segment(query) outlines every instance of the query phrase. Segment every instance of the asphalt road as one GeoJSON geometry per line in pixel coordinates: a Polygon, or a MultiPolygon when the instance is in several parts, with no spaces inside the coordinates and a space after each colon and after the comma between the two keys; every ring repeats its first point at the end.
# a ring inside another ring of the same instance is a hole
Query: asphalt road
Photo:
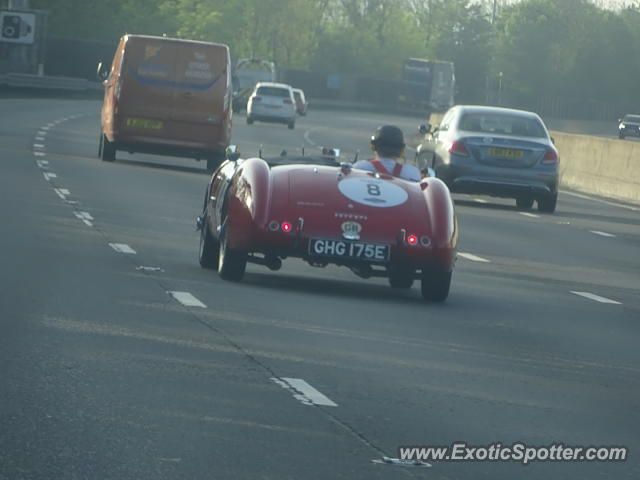
{"type": "MultiPolygon", "coordinates": [[[[116,164],[103,163],[96,158],[100,104],[92,101],[0,100],[0,201],[2,269],[0,285],[0,479],[436,479],[640,479],[640,210],[563,191],[556,215],[518,212],[511,201],[480,197],[456,196],[461,229],[460,253],[449,299],[443,306],[423,303],[417,286],[406,292],[389,289],[385,280],[362,280],[341,268],[318,269],[290,260],[279,273],[251,265],[243,283],[228,283],[198,266],[195,220],[208,179],[203,164],[190,160],[119,153],[116,164]],[[522,441],[530,445],[628,446],[628,461],[550,463],[432,462],[430,467],[379,464],[373,460],[398,456],[398,446],[445,446],[457,440],[476,446],[522,441]]],[[[394,122],[412,132],[417,120],[368,114],[311,110],[292,132],[283,126],[257,123],[249,128],[241,115],[235,118],[234,140],[248,156],[262,148],[265,153],[330,146],[366,155],[368,135],[382,122],[394,122]]]]}

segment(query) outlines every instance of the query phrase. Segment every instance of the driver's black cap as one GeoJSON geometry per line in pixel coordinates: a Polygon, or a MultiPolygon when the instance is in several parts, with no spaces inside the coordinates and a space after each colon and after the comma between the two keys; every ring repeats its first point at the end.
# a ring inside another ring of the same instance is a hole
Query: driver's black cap
{"type": "Polygon", "coordinates": [[[405,146],[403,133],[401,129],[394,125],[386,125],[379,127],[371,138],[371,143],[378,147],[382,145],[386,146],[402,148],[405,146]]]}

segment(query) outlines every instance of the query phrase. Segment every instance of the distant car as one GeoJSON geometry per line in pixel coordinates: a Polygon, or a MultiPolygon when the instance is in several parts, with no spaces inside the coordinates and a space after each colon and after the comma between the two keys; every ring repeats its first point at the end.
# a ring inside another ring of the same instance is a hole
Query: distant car
{"type": "Polygon", "coordinates": [[[305,116],[307,111],[307,104],[305,96],[304,91],[301,89],[294,88],[293,90],[297,113],[302,116],[305,116]]]}
{"type": "Polygon", "coordinates": [[[620,139],[624,139],[627,136],[633,136],[640,137],[640,115],[628,114],[621,119],[619,119],[619,131],[618,135],[620,139]]]}
{"type": "Polygon", "coordinates": [[[296,109],[293,91],[292,87],[286,84],[269,82],[262,82],[257,84],[247,103],[247,122],[250,126],[255,121],[283,123],[287,124],[289,129],[295,129],[296,109]]]}
{"type": "Polygon", "coordinates": [[[445,184],[436,178],[426,178],[419,182],[400,179],[391,175],[352,169],[350,163],[338,163],[336,149],[325,149],[322,156],[291,156],[284,152],[278,157],[241,159],[232,156],[215,171],[205,192],[203,214],[197,219],[200,236],[199,263],[204,268],[216,269],[223,279],[237,281],[242,279],[248,261],[278,271],[284,258],[299,257],[315,267],[324,267],[330,264],[345,266],[362,278],[387,277],[393,288],[410,288],[416,279],[420,279],[423,299],[430,301],[444,301],[448,296],[455,259],[458,230],[453,203],[445,184]]]}
{"type": "Polygon", "coordinates": [[[559,156],[547,129],[540,117],[535,113],[519,110],[485,106],[454,106],[446,112],[440,125],[431,134],[433,154],[431,163],[438,177],[446,183],[452,192],[475,194],[486,194],[499,197],[515,198],[518,209],[530,209],[536,200],[539,212],[555,212],[558,194],[559,172],[559,156]]]}

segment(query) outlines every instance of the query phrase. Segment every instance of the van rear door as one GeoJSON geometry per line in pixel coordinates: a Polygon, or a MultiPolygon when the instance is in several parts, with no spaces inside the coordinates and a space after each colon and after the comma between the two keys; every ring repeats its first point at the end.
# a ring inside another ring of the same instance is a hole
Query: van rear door
{"type": "Polygon", "coordinates": [[[189,141],[209,143],[206,148],[218,149],[226,147],[226,140],[227,118],[230,113],[231,92],[228,49],[224,46],[185,42],[176,44],[176,81],[174,93],[174,106],[171,116],[172,129],[179,133],[179,138],[189,141]]]}
{"type": "Polygon", "coordinates": [[[125,57],[123,65],[122,82],[119,105],[120,129],[126,135],[161,137],[165,135],[173,106],[173,92],[171,88],[175,81],[175,71],[174,66],[177,53],[174,43],[159,39],[134,37],[130,37],[125,46],[125,57]]]}

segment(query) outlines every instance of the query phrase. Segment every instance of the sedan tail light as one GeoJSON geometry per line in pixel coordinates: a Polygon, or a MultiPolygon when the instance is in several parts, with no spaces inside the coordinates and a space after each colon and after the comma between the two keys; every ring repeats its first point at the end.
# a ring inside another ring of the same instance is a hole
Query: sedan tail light
{"type": "Polygon", "coordinates": [[[549,149],[545,154],[542,161],[543,164],[554,164],[559,162],[559,158],[556,151],[553,149],[549,149]]]}
{"type": "Polygon", "coordinates": [[[463,142],[457,141],[453,141],[450,145],[447,150],[449,153],[458,155],[463,156],[469,156],[469,153],[466,147],[463,142]]]}

